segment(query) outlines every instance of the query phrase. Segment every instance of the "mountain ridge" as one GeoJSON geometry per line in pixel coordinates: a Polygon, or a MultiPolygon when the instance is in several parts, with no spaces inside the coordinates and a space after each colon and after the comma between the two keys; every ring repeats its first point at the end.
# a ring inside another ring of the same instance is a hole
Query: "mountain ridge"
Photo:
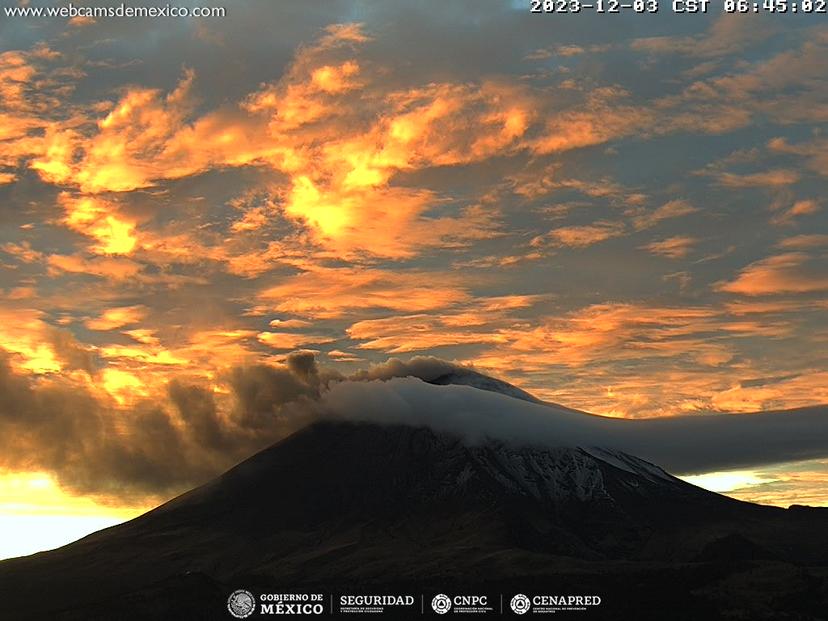
{"type": "Polygon", "coordinates": [[[518,578],[528,585],[555,584],[585,575],[613,601],[614,582],[600,584],[599,575],[663,586],[663,577],[698,571],[698,564],[717,568],[714,576],[750,565],[783,569],[794,577],[804,571],[820,582],[828,556],[828,517],[821,512],[794,511],[745,503],[697,488],[640,459],[604,448],[516,447],[500,441],[467,446],[459,437],[410,426],[321,420],[235,466],[221,476],[129,522],[101,531],[61,549],[0,563],[0,603],[25,595],[36,601],[26,618],[86,619],[105,602],[123,619],[140,618],[145,605],[132,602],[133,612],[111,602],[127,597],[149,598],[153,590],[175,584],[201,592],[204,603],[197,618],[213,618],[224,589],[239,583],[279,589],[387,589],[464,580],[472,584],[506,585],[518,578]]]}

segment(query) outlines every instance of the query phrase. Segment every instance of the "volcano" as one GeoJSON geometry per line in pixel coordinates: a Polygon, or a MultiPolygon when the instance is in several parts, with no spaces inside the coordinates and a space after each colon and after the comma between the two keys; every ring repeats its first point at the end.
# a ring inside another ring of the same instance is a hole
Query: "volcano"
{"type": "Polygon", "coordinates": [[[512,445],[492,440],[474,443],[423,427],[323,420],[302,429],[209,482],[129,522],[99,532],[59,549],[0,563],[0,616],[4,619],[227,619],[226,596],[237,587],[264,592],[423,593],[450,591],[596,593],[602,605],[577,618],[640,619],[822,619],[828,609],[828,510],[802,507],[784,509],[741,502],[691,486],[643,459],[604,447],[562,448],[512,445]]]}

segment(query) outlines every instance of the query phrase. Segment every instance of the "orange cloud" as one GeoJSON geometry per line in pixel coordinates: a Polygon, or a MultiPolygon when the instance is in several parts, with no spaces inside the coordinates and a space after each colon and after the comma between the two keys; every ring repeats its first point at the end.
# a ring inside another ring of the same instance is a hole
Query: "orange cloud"
{"type": "Polygon", "coordinates": [[[810,307],[810,303],[804,301],[794,300],[775,300],[771,301],[761,300],[738,300],[726,304],[725,307],[731,315],[774,314],[796,312],[810,307]]]}
{"type": "Polygon", "coordinates": [[[280,284],[267,288],[258,294],[259,301],[265,305],[262,309],[318,318],[335,318],[353,310],[382,309],[409,312],[420,312],[444,308],[469,299],[468,293],[456,283],[457,279],[445,274],[430,275],[422,272],[394,272],[371,269],[331,268],[315,268],[283,280],[280,284]]]}
{"type": "Polygon", "coordinates": [[[531,243],[536,247],[549,243],[554,246],[564,246],[581,248],[589,246],[623,234],[625,229],[622,223],[602,221],[589,225],[561,227],[550,231],[546,235],[534,238],[531,243]]]}
{"type": "MultiPolygon", "coordinates": [[[[54,136],[58,133],[71,131],[71,127],[79,121],[74,117],[61,122],[49,121],[49,112],[64,106],[67,94],[71,92],[71,85],[66,83],[67,76],[78,77],[71,69],[63,68],[52,70],[48,66],[52,61],[60,59],[60,55],[43,46],[37,46],[28,51],[14,50],[0,53],[0,165],[12,169],[16,168],[24,161],[34,158],[45,158],[49,149],[53,149],[54,136]]],[[[5,183],[11,182],[18,175],[8,172],[3,174],[5,183]]]]}
{"type": "Polygon", "coordinates": [[[124,191],[152,185],[154,179],[166,176],[162,171],[163,162],[154,162],[165,142],[169,140],[181,126],[189,114],[193,103],[190,93],[194,76],[189,70],[176,89],[163,98],[158,90],[138,88],[128,90],[118,103],[105,118],[98,122],[98,134],[85,146],[85,157],[72,179],[84,192],[115,191],[124,191]]]}
{"type": "Polygon", "coordinates": [[[411,257],[425,247],[438,246],[445,247],[455,243],[462,245],[472,240],[495,236],[497,226],[493,215],[479,208],[467,208],[457,217],[424,217],[425,213],[442,201],[429,192],[389,187],[349,190],[338,188],[320,188],[306,176],[295,180],[286,202],[285,212],[311,227],[315,232],[315,239],[324,246],[326,254],[350,258],[365,253],[376,256],[399,259],[411,257]]]}
{"type": "MultiPolygon", "coordinates": [[[[349,337],[362,342],[357,347],[396,353],[428,350],[445,345],[475,345],[477,352],[467,361],[547,397],[594,411],[619,415],[677,412],[702,406],[715,389],[721,388],[722,380],[714,370],[728,367],[737,350],[722,338],[743,334],[749,327],[726,319],[720,311],[707,308],[664,308],[617,304],[596,305],[557,317],[543,316],[520,322],[504,312],[476,310],[481,304],[474,304],[475,310],[400,316],[355,322],[347,331],[349,337]],[[663,394],[664,373],[672,373],[674,382],[690,373],[697,375],[679,394],[668,397],[663,394]],[[563,394],[540,378],[558,377],[560,367],[566,367],[566,386],[578,377],[577,386],[573,384],[563,394]],[[618,377],[619,361],[635,361],[637,372],[631,377],[618,377]],[[615,386],[615,392],[602,399],[608,382],[615,386]],[[659,378],[651,383],[648,379],[652,373],[659,378]]],[[[753,329],[759,328],[771,335],[778,335],[787,326],[756,324],[753,329]]]]}
{"type": "Polygon", "coordinates": [[[678,54],[708,58],[714,58],[739,52],[750,45],[764,40],[773,34],[774,30],[768,27],[765,21],[756,16],[724,14],[713,22],[705,33],[695,36],[662,36],[634,39],[631,45],[632,49],[649,53],[668,54],[678,54]]]}
{"type": "Polygon", "coordinates": [[[828,274],[817,266],[809,255],[799,252],[791,252],[766,258],[751,264],[742,270],[735,280],[719,283],[717,288],[722,291],[752,296],[788,293],[808,293],[828,290],[828,274]]]}
{"type": "Polygon", "coordinates": [[[547,299],[548,295],[510,295],[476,298],[458,304],[450,311],[391,316],[378,319],[368,319],[356,322],[345,331],[351,339],[364,341],[357,346],[361,349],[381,350],[387,353],[400,353],[426,350],[430,348],[457,345],[484,344],[505,344],[512,340],[516,322],[510,315],[517,310],[528,309],[547,299]]]}
{"type": "Polygon", "coordinates": [[[267,339],[258,339],[256,330],[238,329],[205,329],[159,330],[142,328],[123,331],[134,341],[129,344],[112,343],[99,347],[97,353],[105,364],[104,370],[114,369],[113,380],[123,379],[126,383],[125,390],[116,386],[114,391],[104,383],[104,389],[121,403],[150,395],[162,396],[170,379],[170,373],[174,372],[179,379],[188,378],[194,381],[207,382],[217,392],[227,391],[222,386],[222,376],[229,369],[237,366],[269,361],[268,356],[262,354],[259,344],[267,339]]]}
{"type": "Polygon", "coordinates": [[[148,345],[158,345],[160,342],[156,335],[156,331],[149,329],[131,329],[129,330],[124,330],[123,333],[129,336],[137,342],[148,345]]]}
{"type": "Polygon", "coordinates": [[[663,204],[654,210],[647,212],[643,212],[643,210],[634,209],[633,212],[632,224],[635,230],[644,230],[652,227],[665,220],[677,218],[697,212],[699,210],[687,201],[682,199],[675,199],[663,204]]]}
{"type": "Polygon", "coordinates": [[[1,249],[8,254],[13,256],[25,263],[31,263],[43,260],[44,254],[31,248],[30,242],[24,240],[19,243],[9,242],[0,246],[1,249]]]}
{"type": "MultiPolygon", "coordinates": [[[[803,123],[818,123],[824,120],[824,72],[821,67],[826,49],[826,41],[823,33],[817,28],[803,34],[799,46],[782,51],[770,57],[730,67],[728,71],[709,79],[691,82],[678,96],[668,96],[655,101],[655,107],[668,113],[659,119],[659,132],[670,132],[680,130],[702,131],[710,133],[723,133],[747,126],[756,118],[768,119],[782,124],[803,123]]],[[[725,185],[733,184],[736,188],[748,185],[778,187],[792,183],[796,171],[784,170],[779,174],[770,171],[756,175],[724,175],[722,180],[725,185]]]]}
{"type": "Polygon", "coordinates": [[[339,362],[359,362],[364,360],[353,353],[346,351],[334,349],[327,352],[326,354],[329,359],[339,362]]]}
{"type": "Polygon", "coordinates": [[[651,253],[667,257],[673,259],[683,258],[687,256],[698,241],[696,238],[685,236],[674,236],[660,241],[656,241],[641,247],[651,253]]]}
{"type": "Polygon", "coordinates": [[[612,86],[595,89],[587,93],[584,101],[578,105],[562,110],[558,110],[548,116],[540,137],[531,141],[531,150],[537,154],[548,154],[601,144],[626,136],[649,127],[653,121],[653,113],[648,107],[627,105],[623,103],[628,93],[612,86]]]}
{"type": "Polygon", "coordinates": [[[25,109],[30,107],[30,102],[28,96],[28,86],[38,71],[30,62],[30,55],[19,51],[7,51],[0,54],[0,94],[2,98],[4,107],[14,109],[25,109]]]}
{"type": "Polygon", "coordinates": [[[0,348],[13,355],[12,362],[16,368],[39,374],[57,372],[61,370],[63,366],[53,347],[49,342],[49,326],[43,320],[43,312],[32,309],[8,309],[0,308],[0,348]]]}
{"type": "MultiPolygon", "coordinates": [[[[651,308],[628,304],[605,304],[591,306],[570,315],[565,319],[548,321],[531,330],[515,332],[512,348],[523,351],[540,350],[551,354],[554,349],[559,364],[580,364],[593,357],[607,355],[611,349],[615,356],[641,355],[636,350],[690,335],[698,331],[716,315],[715,311],[704,308],[651,308]]],[[[680,349],[685,344],[679,343],[680,349]]]]}
{"type": "MultiPolygon", "coordinates": [[[[359,46],[369,40],[358,24],[330,28],[317,43],[301,47],[280,80],[264,86],[241,101],[198,116],[194,73],[188,70],[171,93],[138,87],[125,88],[118,100],[93,110],[106,112],[90,129],[89,119],[47,129],[30,164],[46,181],[78,187],[87,196],[63,198],[69,227],[97,241],[90,249],[97,254],[134,254],[140,250],[143,260],[162,261],[164,253],[184,261],[196,255],[225,262],[230,272],[251,277],[267,271],[273,263],[296,261],[297,255],[361,260],[373,257],[406,260],[431,247],[460,247],[501,234],[498,207],[492,201],[459,208],[433,190],[398,184],[403,174],[430,168],[473,164],[493,157],[523,153],[544,154],[598,144],[633,132],[653,121],[646,108],[624,104],[628,94],[617,87],[589,88],[570,83],[566,97],[580,101],[562,109],[544,93],[503,78],[472,84],[440,82],[402,88],[384,79],[387,68],[358,58],[359,46]],[[237,234],[265,231],[277,217],[285,216],[304,233],[252,250],[232,239],[220,247],[193,249],[193,240],[137,232],[137,223],[120,213],[115,205],[94,195],[109,191],[124,192],[216,168],[254,165],[271,168],[280,175],[272,185],[270,205],[245,208],[230,228],[237,234]],[[545,114],[548,107],[555,106],[555,115],[545,114]]],[[[600,222],[582,227],[564,227],[548,234],[551,244],[581,247],[622,234],[622,224],[600,222]]],[[[642,220],[648,222],[689,213],[692,207],[675,200],[642,220]]]]}
{"type": "Polygon", "coordinates": [[[296,319],[290,319],[286,320],[282,319],[274,319],[269,322],[270,327],[285,329],[298,329],[311,327],[313,324],[308,321],[296,319]]]}
{"type": "Polygon", "coordinates": [[[805,234],[795,236],[781,240],[777,245],[781,248],[792,249],[798,249],[798,250],[828,246],[828,234],[805,234]]]}
{"type": "Polygon", "coordinates": [[[90,319],[85,322],[86,327],[92,330],[106,331],[111,330],[139,322],[146,316],[147,308],[141,305],[120,307],[107,309],[95,319],[90,319]]]}
{"type": "MultiPolygon", "coordinates": [[[[363,94],[366,105],[376,105],[375,119],[368,125],[358,122],[349,128],[341,128],[339,119],[334,118],[336,137],[329,138],[318,150],[306,154],[293,149],[291,157],[277,165],[291,176],[291,187],[284,197],[285,214],[308,224],[325,246],[338,255],[360,252],[395,258],[410,257],[415,248],[460,240],[492,236],[495,225],[491,215],[480,209],[467,209],[461,217],[426,217],[427,213],[444,201],[429,191],[393,187],[388,184],[398,172],[428,167],[463,164],[483,159],[517,144],[516,140],[526,131],[531,113],[527,104],[503,85],[485,84],[476,90],[465,86],[438,84],[402,92],[363,94]]],[[[283,136],[295,128],[295,118],[283,119],[284,111],[279,111],[269,129],[283,136]]],[[[290,101],[292,84],[279,84],[276,88],[283,98],[272,95],[272,100],[290,101]]],[[[325,102],[319,102],[313,113],[315,120],[327,110],[342,110],[325,102]]]]}
{"type": "Polygon", "coordinates": [[[806,165],[815,172],[821,175],[827,175],[826,170],[828,170],[828,140],[821,138],[817,138],[809,141],[796,144],[792,144],[784,138],[778,137],[769,141],[767,146],[770,152],[796,155],[805,158],[806,165]]]}
{"type": "Polygon", "coordinates": [[[134,374],[114,367],[110,367],[103,370],[101,374],[101,382],[102,386],[107,393],[114,398],[117,403],[122,406],[135,402],[138,398],[150,396],[146,385],[142,382],[140,378],[134,374]]]}
{"type": "MultiPolygon", "coordinates": [[[[287,176],[287,183],[277,190],[277,209],[312,232],[316,243],[335,256],[375,255],[393,258],[411,257],[419,247],[460,243],[495,235],[496,224],[492,210],[469,206],[456,216],[429,214],[444,205],[445,199],[427,190],[395,187],[390,182],[402,171],[478,161],[520,146],[518,141],[527,130],[534,114],[531,102],[518,87],[495,83],[476,85],[434,84],[419,88],[391,92],[376,71],[368,74],[354,58],[336,59],[367,39],[354,27],[330,30],[317,44],[301,49],[282,79],[249,96],[237,107],[218,110],[192,120],[194,74],[188,70],[176,89],[166,95],[154,89],[130,88],[97,124],[97,132],[87,138],[73,131],[52,132],[48,151],[31,164],[50,182],[77,185],[84,193],[119,192],[150,186],[162,180],[195,174],[214,166],[270,166],[287,176]],[[359,97],[361,106],[351,105],[359,97]]],[[[84,233],[120,239],[100,246],[100,250],[128,251],[134,223],[119,220],[110,209],[106,217],[93,198],[76,199],[69,224],[84,233]],[[90,230],[93,213],[99,223],[90,230]]],[[[266,227],[269,219],[259,207],[233,225],[236,232],[266,227]]]]}
{"type": "Polygon", "coordinates": [[[96,240],[97,244],[93,245],[90,249],[94,253],[107,255],[130,254],[136,245],[135,223],[130,221],[119,215],[113,205],[96,197],[89,196],[83,197],[75,197],[63,192],[58,198],[66,213],[65,224],[71,229],[81,233],[96,240]]]}
{"type": "Polygon", "coordinates": [[[126,259],[121,259],[104,257],[88,259],[75,255],[50,255],[47,260],[52,275],[61,272],[88,274],[115,280],[122,280],[137,276],[142,267],[137,263],[126,259]]]}
{"type": "Polygon", "coordinates": [[[364,341],[357,346],[361,349],[380,350],[391,354],[426,350],[438,347],[468,344],[504,343],[508,342],[508,337],[495,331],[456,329],[485,323],[485,319],[473,316],[464,321],[456,316],[433,316],[418,314],[419,315],[397,316],[356,322],[347,329],[347,334],[351,339],[364,341]]]}
{"type": "Polygon", "coordinates": [[[792,185],[799,181],[800,175],[797,171],[788,169],[776,169],[762,172],[741,175],[723,172],[718,175],[718,182],[722,185],[733,188],[764,187],[776,187],[792,185]]]}
{"type": "Polygon", "coordinates": [[[30,299],[35,298],[37,294],[37,290],[33,287],[16,287],[7,292],[7,300],[19,300],[30,299]]]}
{"type": "Polygon", "coordinates": [[[821,208],[818,202],[814,200],[801,200],[796,202],[789,208],[784,210],[776,215],[771,219],[771,223],[777,225],[782,225],[789,224],[794,221],[797,217],[817,213],[821,208]]]}
{"type": "MultiPolygon", "coordinates": [[[[544,116],[545,98],[514,81],[485,80],[478,84],[435,83],[405,88],[392,88],[384,77],[385,68],[355,59],[355,50],[368,39],[357,24],[330,29],[317,43],[301,48],[282,78],[245,98],[239,105],[225,107],[195,118],[194,73],[188,70],[174,91],[129,87],[90,131],[80,123],[48,129],[30,164],[48,182],[74,186],[87,194],[130,191],[217,167],[254,165],[270,167],[287,177],[276,192],[275,209],[309,230],[314,243],[329,255],[350,258],[373,256],[407,259],[426,247],[462,245],[499,234],[496,207],[478,204],[446,215],[447,200],[432,191],[394,185],[400,174],[434,167],[464,165],[523,151],[546,153],[600,143],[633,130],[630,118],[638,108],[616,106],[627,95],[614,87],[584,92],[585,103],[562,115],[544,116]]],[[[135,223],[88,196],[66,201],[68,226],[98,240],[97,253],[126,254],[136,249],[135,223]]],[[[236,233],[268,227],[268,213],[255,207],[232,226],[236,233]]],[[[242,254],[232,260],[237,272],[257,273],[252,255],[242,254]]]]}
{"type": "MultiPolygon", "coordinates": [[[[651,307],[639,304],[601,304],[558,315],[535,315],[523,322],[503,313],[489,314],[472,311],[421,314],[356,322],[348,331],[349,337],[363,341],[358,347],[393,352],[424,351],[441,345],[437,336],[446,335],[446,345],[476,346],[466,361],[482,369],[486,369],[548,399],[587,410],[615,416],[651,416],[717,409],[727,396],[714,397],[732,389],[735,377],[746,377],[745,388],[753,386],[752,377],[779,374],[779,368],[757,369],[743,343],[755,343],[757,338],[776,347],[793,334],[803,305],[719,308],[703,307],[651,307]],[[769,313],[785,313],[785,317],[756,317],[746,321],[745,314],[769,313]]],[[[740,410],[818,403],[817,396],[797,394],[790,383],[784,385],[762,401],[758,390],[740,404],[740,410]]],[[[806,358],[790,359],[794,366],[810,364],[806,358]]],[[[787,372],[794,375],[803,372],[798,368],[787,372]]]]}
{"type": "Polygon", "coordinates": [[[810,370],[803,373],[798,373],[764,385],[755,385],[740,382],[712,396],[713,406],[721,411],[742,412],[758,411],[778,407],[781,402],[787,407],[796,407],[822,403],[828,398],[828,372],[810,370]]]}

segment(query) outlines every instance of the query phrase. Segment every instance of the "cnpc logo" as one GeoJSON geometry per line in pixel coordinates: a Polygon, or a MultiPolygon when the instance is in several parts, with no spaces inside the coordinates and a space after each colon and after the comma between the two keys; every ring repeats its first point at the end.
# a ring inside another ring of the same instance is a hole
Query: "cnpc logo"
{"type": "Polygon", "coordinates": [[[437,594],[432,601],[432,608],[438,614],[447,614],[453,607],[463,609],[459,612],[467,612],[469,608],[483,607],[487,606],[487,596],[473,595],[457,595],[452,598],[444,594],[437,594]]]}
{"type": "Polygon", "coordinates": [[[438,594],[433,598],[432,603],[432,607],[434,611],[438,614],[445,614],[449,612],[452,606],[451,599],[447,595],[443,594],[438,594]]]}

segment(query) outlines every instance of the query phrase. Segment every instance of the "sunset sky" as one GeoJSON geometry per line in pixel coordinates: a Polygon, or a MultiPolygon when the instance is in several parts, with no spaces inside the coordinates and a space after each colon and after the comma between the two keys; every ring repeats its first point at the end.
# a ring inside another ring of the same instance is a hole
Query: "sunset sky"
{"type": "MultiPolygon", "coordinates": [[[[427,355],[467,363],[550,401],[610,417],[644,417],[782,409],[828,403],[828,132],[828,22],[824,15],[679,15],[663,10],[657,15],[531,15],[524,0],[341,1],[262,0],[228,3],[225,18],[118,19],[0,18],[0,533],[0,558],[47,548],[136,514],[215,475],[263,445],[261,416],[306,390],[282,364],[292,350],[312,350],[325,373],[348,375],[389,358],[427,355]]],[[[781,504],[828,504],[828,461],[811,461],[690,479],[744,499],[781,504]]]]}

